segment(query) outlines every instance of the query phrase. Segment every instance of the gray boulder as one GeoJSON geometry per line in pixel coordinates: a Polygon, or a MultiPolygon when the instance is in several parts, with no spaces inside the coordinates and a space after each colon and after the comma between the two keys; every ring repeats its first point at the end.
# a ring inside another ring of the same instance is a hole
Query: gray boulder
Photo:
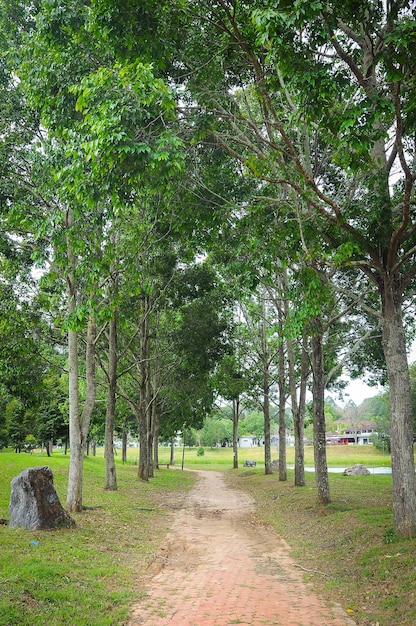
{"type": "Polygon", "coordinates": [[[359,476],[370,475],[369,471],[364,465],[360,464],[356,464],[351,467],[345,469],[343,473],[343,475],[348,476],[359,476]]]}
{"type": "Polygon", "coordinates": [[[272,465],[272,469],[278,470],[279,468],[279,459],[274,459],[276,460],[272,460],[271,467],[272,465]]]}
{"type": "Polygon", "coordinates": [[[245,460],[244,463],[244,467],[255,467],[256,465],[256,461],[252,460],[245,460]]]}
{"type": "Polygon", "coordinates": [[[63,508],[53,485],[53,475],[51,470],[48,466],[28,468],[12,479],[11,484],[11,493],[9,509],[10,517],[9,524],[11,528],[19,527],[31,530],[43,530],[75,526],[75,522],[63,508]]]}

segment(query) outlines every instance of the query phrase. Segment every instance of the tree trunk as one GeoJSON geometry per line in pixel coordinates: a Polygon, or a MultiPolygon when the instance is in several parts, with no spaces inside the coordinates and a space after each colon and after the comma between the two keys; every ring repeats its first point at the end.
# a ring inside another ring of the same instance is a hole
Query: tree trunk
{"type": "Polygon", "coordinates": [[[95,341],[96,331],[95,320],[91,317],[88,323],[86,357],[86,397],[81,418],[79,414],[78,358],[78,333],[73,330],[68,330],[69,374],[69,412],[70,422],[69,426],[70,446],[70,460],[68,486],[66,508],[71,512],[78,512],[82,510],[82,496],[83,462],[87,438],[91,417],[95,402],[96,391],[95,368],[95,341]]]}
{"type": "Polygon", "coordinates": [[[159,461],[159,449],[158,445],[159,437],[159,419],[156,400],[152,404],[152,434],[153,446],[152,444],[153,452],[153,467],[158,469],[159,461]]]}
{"type": "Polygon", "coordinates": [[[148,338],[148,360],[147,358],[146,400],[147,421],[148,427],[148,456],[149,478],[154,477],[153,453],[154,437],[154,424],[153,420],[154,416],[154,403],[152,399],[151,370],[150,372],[150,343],[148,338]]]}
{"type": "MultiPolygon", "coordinates": [[[[295,369],[295,353],[292,339],[287,338],[288,369],[292,416],[293,418],[295,445],[295,463],[294,482],[295,486],[300,487],[305,486],[304,457],[303,434],[303,417],[301,408],[297,396],[298,378],[295,369]]],[[[302,386],[304,381],[300,381],[302,386]]]]}
{"type": "Polygon", "coordinates": [[[306,398],[307,382],[309,375],[309,358],[307,346],[307,338],[305,333],[302,341],[301,366],[299,386],[299,400],[296,406],[296,415],[294,415],[295,452],[295,486],[305,486],[304,453],[304,427],[306,404],[306,398]]]}
{"type": "MultiPolygon", "coordinates": [[[[77,331],[68,329],[68,379],[69,385],[69,436],[70,458],[69,474],[66,507],[71,512],[82,511],[82,477],[84,448],[85,442],[81,440],[79,402],[79,388],[78,335],[77,331]]],[[[68,305],[68,315],[74,314],[76,307],[76,295],[75,274],[76,262],[74,253],[68,237],[68,257],[70,269],[67,279],[68,305]]],[[[74,220],[72,212],[69,208],[67,216],[67,224],[68,228],[72,227],[74,220]]]]}
{"type": "Polygon", "coordinates": [[[313,381],[313,419],[314,441],[314,454],[315,472],[318,502],[325,505],[330,502],[330,493],[326,453],[326,438],[325,425],[324,402],[325,384],[322,333],[322,327],[320,318],[315,318],[314,333],[312,337],[312,359],[313,381]]]}
{"type": "Polygon", "coordinates": [[[143,298],[142,317],[140,324],[140,392],[139,415],[140,439],[139,468],[139,478],[144,481],[149,481],[149,417],[148,394],[148,377],[149,373],[148,369],[149,361],[149,297],[145,294],[143,298]]]}
{"type": "Polygon", "coordinates": [[[127,459],[127,438],[128,434],[126,429],[127,428],[123,427],[122,436],[122,463],[126,463],[127,459]]]}
{"type": "Polygon", "coordinates": [[[114,455],[114,433],[116,400],[117,372],[117,313],[115,310],[113,318],[109,321],[108,358],[108,383],[106,413],[105,432],[105,480],[104,489],[111,490],[117,490],[117,483],[115,462],[114,455]]]}
{"type": "MultiPolygon", "coordinates": [[[[82,496],[83,462],[90,421],[95,402],[96,390],[95,365],[95,345],[96,329],[94,317],[90,316],[87,329],[86,358],[86,396],[83,411],[81,417],[79,407],[79,372],[78,349],[78,334],[76,330],[69,328],[68,333],[69,407],[69,435],[70,457],[67,496],[66,506],[69,512],[78,512],[82,510],[82,496]]],[[[77,304],[76,273],[76,259],[70,239],[69,231],[74,226],[74,216],[73,212],[69,207],[66,218],[66,226],[68,231],[67,240],[67,253],[69,269],[67,279],[68,316],[75,314],[77,304]]]]}
{"type": "Polygon", "coordinates": [[[268,336],[267,330],[268,326],[268,316],[266,294],[263,294],[261,298],[262,310],[261,324],[260,328],[261,336],[261,348],[263,405],[264,427],[264,452],[265,474],[270,475],[273,473],[272,468],[270,439],[270,362],[268,336]]]}
{"type": "Polygon", "coordinates": [[[265,474],[269,475],[273,473],[272,468],[271,449],[270,438],[270,405],[269,388],[268,371],[265,370],[263,380],[263,403],[264,425],[264,450],[265,470],[265,474]]]}
{"type": "Polygon", "coordinates": [[[233,398],[232,402],[233,412],[233,469],[238,469],[238,433],[239,411],[239,397],[233,398]]]}
{"type": "Polygon", "coordinates": [[[264,408],[264,439],[265,437],[264,446],[265,474],[269,475],[273,473],[272,466],[271,452],[271,448],[270,435],[271,437],[270,428],[270,410],[269,395],[263,399],[265,403],[264,408]]]}
{"type": "Polygon", "coordinates": [[[170,444],[170,464],[173,465],[175,464],[175,450],[174,441],[174,437],[171,437],[170,444]]]}
{"type": "Polygon", "coordinates": [[[416,536],[416,494],[413,435],[411,388],[402,315],[402,306],[400,285],[386,278],[382,290],[382,310],[383,316],[382,339],[388,374],[390,395],[391,433],[392,476],[393,488],[393,506],[396,530],[404,537],[409,538],[416,536]]]}
{"type": "Polygon", "coordinates": [[[286,443],[286,388],[285,355],[283,337],[283,313],[280,306],[278,308],[279,330],[279,335],[281,339],[279,346],[278,363],[278,378],[279,400],[279,472],[279,481],[287,481],[286,443]]]}

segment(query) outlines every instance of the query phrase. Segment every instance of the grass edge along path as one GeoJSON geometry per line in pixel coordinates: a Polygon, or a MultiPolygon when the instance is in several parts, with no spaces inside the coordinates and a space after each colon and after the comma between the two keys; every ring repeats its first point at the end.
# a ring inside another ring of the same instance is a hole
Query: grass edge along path
{"type": "MultiPolygon", "coordinates": [[[[71,530],[31,531],[0,525],[0,626],[59,626],[102,626],[126,624],[130,606],[143,592],[139,585],[139,580],[158,553],[160,545],[167,531],[172,515],[195,480],[192,473],[160,470],[148,484],[138,480],[136,465],[117,463],[118,491],[104,491],[104,458],[87,456],[84,467],[84,505],[92,507],[81,513],[71,515],[76,520],[76,528],[71,530]]],[[[0,455],[0,518],[9,519],[10,480],[28,466],[47,465],[53,470],[55,488],[64,507],[65,503],[69,458],[57,452],[49,458],[44,454],[18,454],[2,451],[0,455]]]]}
{"type": "Polygon", "coordinates": [[[227,484],[251,494],[256,503],[256,509],[262,521],[274,527],[276,531],[292,548],[293,566],[303,569],[305,579],[311,583],[315,591],[327,598],[338,603],[347,611],[358,626],[414,626],[416,622],[416,539],[403,540],[395,535],[393,524],[391,476],[380,476],[348,477],[338,474],[329,474],[332,502],[326,507],[317,505],[314,473],[307,472],[307,486],[297,489],[293,484],[294,472],[288,471],[288,482],[279,482],[277,473],[266,477],[260,469],[239,469],[226,472],[227,484]]]}
{"type": "MultiPolygon", "coordinates": [[[[95,508],[74,516],[78,527],[74,530],[35,532],[0,526],[0,626],[58,625],[91,626],[121,625],[126,623],[130,604],[138,600],[143,592],[139,585],[140,578],[157,555],[175,509],[181,506],[183,497],[195,480],[193,473],[161,469],[148,484],[137,480],[136,450],[131,450],[128,458],[134,462],[124,465],[117,461],[118,492],[104,492],[104,459],[98,456],[85,458],[84,489],[84,504],[95,508]]],[[[254,498],[260,517],[291,545],[294,564],[305,569],[304,575],[319,593],[341,604],[359,626],[413,626],[416,622],[416,540],[402,541],[394,535],[391,502],[391,476],[344,477],[338,474],[330,474],[332,502],[327,508],[317,506],[314,473],[306,472],[307,486],[299,489],[293,486],[293,472],[289,470],[287,483],[279,483],[277,472],[267,477],[261,465],[263,449],[240,450],[240,469],[232,471],[232,450],[207,448],[201,460],[196,449],[185,449],[185,467],[222,470],[232,486],[250,492],[254,498]],[[257,469],[244,469],[242,465],[245,458],[258,460],[257,469]]],[[[49,465],[54,473],[54,482],[62,504],[65,500],[69,458],[57,452],[50,458],[40,454],[17,454],[2,451],[0,455],[0,518],[8,518],[11,479],[26,467],[37,465],[49,465]]],[[[331,465],[339,466],[362,462],[370,467],[390,464],[389,456],[374,452],[372,446],[346,446],[328,450],[331,465]]],[[[169,460],[168,449],[160,448],[161,461],[169,460]]],[[[311,450],[306,449],[306,464],[310,463],[311,450]]],[[[181,459],[178,449],[176,465],[180,467],[181,459]]]]}

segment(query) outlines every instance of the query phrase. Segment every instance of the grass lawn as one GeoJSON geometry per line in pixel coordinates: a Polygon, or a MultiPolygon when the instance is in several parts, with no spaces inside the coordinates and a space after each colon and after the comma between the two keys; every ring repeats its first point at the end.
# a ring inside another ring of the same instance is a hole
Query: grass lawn
{"type": "MultiPolygon", "coordinates": [[[[362,463],[369,467],[391,467],[391,455],[379,452],[373,446],[353,445],[347,446],[327,446],[327,452],[328,466],[335,467],[345,467],[358,463],[362,463]]],[[[220,470],[232,466],[232,448],[205,448],[203,457],[197,455],[198,448],[185,448],[184,460],[186,465],[195,469],[215,469],[220,470]]],[[[251,448],[240,448],[238,453],[240,465],[247,459],[255,460],[260,467],[264,465],[264,450],[261,446],[251,448]]],[[[313,446],[305,446],[305,466],[313,466],[313,446]]],[[[159,461],[165,463],[169,461],[169,449],[165,447],[159,447],[159,461]]],[[[287,447],[287,462],[289,466],[294,464],[294,447],[287,447]]],[[[177,466],[182,464],[182,448],[175,448],[175,460],[177,466]]],[[[278,452],[275,447],[272,451],[272,459],[278,459],[278,452]]]]}
{"type": "MultiPolygon", "coordinates": [[[[192,473],[160,469],[149,483],[141,483],[137,478],[137,449],[130,449],[126,465],[117,460],[118,492],[104,491],[104,461],[101,455],[86,458],[84,476],[84,506],[96,507],[74,515],[77,526],[74,530],[30,531],[0,526],[0,626],[58,625],[89,626],[123,625],[128,615],[129,605],[143,594],[139,579],[154,560],[173,515],[194,480],[192,473]]],[[[197,455],[197,449],[185,448],[185,467],[224,471],[230,485],[253,494],[259,514],[265,523],[272,525],[291,546],[294,563],[305,569],[304,575],[318,591],[343,605],[359,626],[414,626],[416,619],[416,540],[403,541],[394,535],[391,501],[391,476],[345,477],[340,474],[330,474],[332,502],[328,507],[317,506],[313,472],[306,472],[307,486],[299,489],[293,486],[293,471],[289,470],[287,483],[279,482],[277,474],[264,476],[261,448],[239,450],[240,469],[232,470],[232,449],[205,449],[203,457],[197,455]],[[241,467],[245,458],[256,460],[258,464],[254,469],[241,467]]],[[[44,453],[18,454],[2,451],[0,455],[0,518],[8,518],[11,479],[28,466],[49,465],[54,473],[55,486],[62,503],[65,504],[69,458],[56,451],[50,459],[44,453]]],[[[390,466],[390,457],[374,450],[372,446],[328,446],[328,465],[340,467],[362,462],[369,467],[390,466]]],[[[160,462],[169,462],[169,449],[159,448],[160,462]]],[[[313,465],[312,448],[305,448],[305,465],[313,465]]],[[[182,449],[176,448],[176,466],[182,466],[182,449]]],[[[293,449],[288,448],[288,464],[293,464],[293,449]]]]}
{"type": "MultiPolygon", "coordinates": [[[[104,459],[98,456],[85,458],[83,504],[89,507],[99,507],[73,515],[77,527],[71,530],[31,531],[0,526],[0,626],[56,626],[60,625],[81,626],[123,625],[128,615],[129,605],[143,593],[139,585],[139,578],[154,559],[168,527],[172,512],[195,479],[191,473],[160,471],[150,483],[141,483],[137,477],[137,465],[117,463],[118,492],[104,490],[104,459]]],[[[2,451],[0,455],[0,518],[9,519],[10,480],[28,466],[48,465],[54,473],[54,484],[62,504],[65,506],[69,458],[56,451],[50,459],[44,454],[18,454],[2,451]]]]}
{"type": "MultiPolygon", "coordinates": [[[[359,626],[414,626],[416,622],[416,540],[403,540],[395,535],[392,508],[392,492],[391,475],[374,475],[362,477],[346,477],[341,474],[329,474],[332,503],[325,507],[317,505],[314,472],[306,472],[307,486],[298,489],[293,486],[294,472],[289,470],[287,482],[279,482],[277,473],[266,477],[261,469],[242,469],[226,471],[227,482],[232,486],[250,493],[255,500],[258,513],[264,522],[274,527],[292,548],[293,563],[305,570],[304,576],[318,592],[341,605],[359,626]]],[[[361,462],[368,466],[387,465],[387,460],[370,446],[362,452],[357,445],[328,448],[329,465],[340,466],[361,462]]]]}

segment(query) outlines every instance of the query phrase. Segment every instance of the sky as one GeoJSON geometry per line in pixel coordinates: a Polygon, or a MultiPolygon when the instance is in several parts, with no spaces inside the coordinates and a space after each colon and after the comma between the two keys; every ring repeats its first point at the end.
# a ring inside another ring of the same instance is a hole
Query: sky
{"type": "MultiPolygon", "coordinates": [[[[353,401],[356,406],[359,406],[365,399],[373,397],[380,393],[384,393],[385,389],[381,386],[371,387],[367,385],[361,380],[358,379],[350,382],[343,392],[343,400],[339,399],[336,393],[327,394],[333,398],[337,405],[343,407],[351,400],[353,401]]],[[[411,347],[408,357],[409,366],[416,361],[416,340],[411,347]]]]}
{"type": "Polygon", "coordinates": [[[343,398],[341,401],[337,396],[337,394],[330,394],[334,399],[338,406],[345,406],[349,401],[353,401],[356,406],[359,406],[365,399],[373,397],[385,391],[380,385],[376,387],[367,385],[361,380],[357,379],[357,380],[350,381],[348,385],[343,392],[343,398]]]}

